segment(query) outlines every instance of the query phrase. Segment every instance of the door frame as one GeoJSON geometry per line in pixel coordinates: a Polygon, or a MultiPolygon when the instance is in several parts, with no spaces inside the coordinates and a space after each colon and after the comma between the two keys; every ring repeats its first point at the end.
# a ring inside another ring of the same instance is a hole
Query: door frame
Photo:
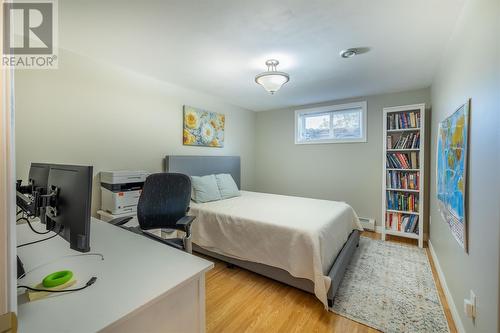
{"type": "MultiPolygon", "coordinates": [[[[4,68],[3,65],[0,69],[0,86],[1,90],[0,99],[0,205],[0,316],[10,312],[17,312],[17,296],[16,285],[17,283],[16,266],[15,199],[15,161],[14,138],[14,70],[11,68],[4,68]]],[[[0,50],[3,50],[3,38],[0,37],[0,50]]],[[[0,7],[0,17],[3,18],[3,4],[0,7]]],[[[3,24],[0,24],[0,36],[3,36],[3,24]]]]}

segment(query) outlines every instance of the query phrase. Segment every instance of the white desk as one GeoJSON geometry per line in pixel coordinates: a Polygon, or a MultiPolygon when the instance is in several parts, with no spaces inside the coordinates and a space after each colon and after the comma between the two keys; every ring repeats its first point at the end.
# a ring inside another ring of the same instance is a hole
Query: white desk
{"type": "MultiPolygon", "coordinates": [[[[138,226],[139,224],[137,219],[136,212],[132,212],[114,215],[102,210],[98,210],[97,213],[99,215],[99,219],[102,221],[108,222],[116,218],[123,217],[132,217],[131,221],[125,224],[127,226],[138,226]]],[[[178,231],[173,231],[167,232],[166,229],[154,229],[152,230],[148,230],[147,232],[165,239],[170,238],[174,238],[178,237],[178,231]]]]}
{"type": "MultiPolygon", "coordinates": [[[[205,332],[205,273],[213,267],[213,263],[100,221],[93,218],[91,226],[91,253],[100,253],[104,255],[104,262],[97,256],[63,257],[80,253],[70,249],[69,244],[59,236],[47,241],[20,248],[18,252],[27,272],[36,266],[48,262],[52,262],[35,270],[22,279],[17,283],[32,285],[39,283],[44,276],[52,272],[64,269],[72,270],[78,282],[74,287],[82,286],[94,275],[98,280],[90,287],[82,291],[56,294],[34,302],[26,302],[23,289],[18,291],[18,306],[19,332],[57,333],[64,332],[185,332],[205,332]]],[[[42,238],[45,236],[34,234],[27,225],[17,225],[17,234],[18,244],[42,238]]]]}

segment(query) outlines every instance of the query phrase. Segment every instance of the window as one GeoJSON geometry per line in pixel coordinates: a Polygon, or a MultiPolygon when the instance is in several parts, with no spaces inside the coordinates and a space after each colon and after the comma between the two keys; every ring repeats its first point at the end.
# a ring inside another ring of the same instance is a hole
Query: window
{"type": "Polygon", "coordinates": [[[366,142],[366,114],[367,102],[352,103],[315,108],[298,110],[295,111],[295,144],[301,144],[338,143],[361,142],[366,142]]]}

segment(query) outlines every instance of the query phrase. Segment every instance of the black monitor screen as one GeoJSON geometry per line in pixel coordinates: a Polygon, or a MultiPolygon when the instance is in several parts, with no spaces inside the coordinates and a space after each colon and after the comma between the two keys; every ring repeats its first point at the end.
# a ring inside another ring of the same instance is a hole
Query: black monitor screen
{"type": "Polygon", "coordinates": [[[48,180],[48,193],[57,189],[57,198],[55,207],[48,208],[46,213],[47,219],[47,228],[57,232],[62,227],[63,229],[60,235],[70,243],[70,248],[82,252],[86,252],[90,250],[90,226],[91,204],[92,180],[92,166],[56,165],[51,165],[48,180]]]}

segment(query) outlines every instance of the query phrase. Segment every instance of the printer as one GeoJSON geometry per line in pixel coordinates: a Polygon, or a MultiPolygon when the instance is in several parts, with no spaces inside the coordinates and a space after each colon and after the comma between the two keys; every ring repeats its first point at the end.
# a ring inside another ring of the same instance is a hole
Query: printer
{"type": "Polygon", "coordinates": [[[114,215],[128,213],[132,213],[137,211],[137,206],[144,183],[150,173],[145,171],[104,171],[100,173],[101,191],[101,209],[114,215]]]}

